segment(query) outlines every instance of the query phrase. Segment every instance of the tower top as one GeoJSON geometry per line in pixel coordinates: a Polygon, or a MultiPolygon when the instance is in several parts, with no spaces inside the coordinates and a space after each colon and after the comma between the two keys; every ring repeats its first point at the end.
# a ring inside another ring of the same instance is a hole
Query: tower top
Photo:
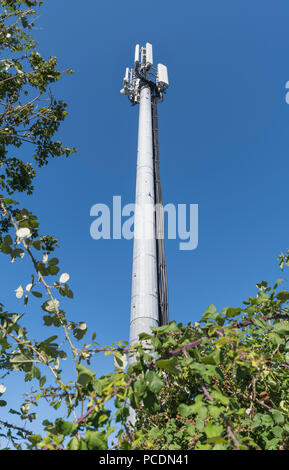
{"type": "Polygon", "coordinates": [[[140,97],[140,90],[145,84],[149,85],[154,95],[161,101],[163,100],[164,94],[169,85],[167,66],[158,63],[157,68],[153,67],[153,51],[151,43],[146,43],[145,47],[141,47],[138,43],[135,48],[134,67],[132,68],[127,67],[123,81],[124,88],[120,91],[123,95],[127,95],[133,104],[139,103],[140,97]]]}

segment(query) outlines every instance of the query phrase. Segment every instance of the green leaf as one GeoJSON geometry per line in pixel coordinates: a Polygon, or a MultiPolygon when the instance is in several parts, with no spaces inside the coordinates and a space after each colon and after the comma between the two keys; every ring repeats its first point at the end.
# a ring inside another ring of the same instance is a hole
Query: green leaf
{"type": "Polygon", "coordinates": [[[6,203],[5,204],[9,205],[12,204],[16,205],[20,204],[16,201],[10,198],[5,198],[2,200],[6,203]]]}
{"type": "Polygon", "coordinates": [[[143,399],[144,406],[147,408],[150,413],[155,414],[160,408],[159,401],[158,403],[158,398],[155,394],[148,390],[147,390],[145,395],[143,399]]]}
{"type": "Polygon", "coordinates": [[[162,388],[164,384],[162,379],[153,371],[149,371],[146,375],[146,379],[149,388],[153,393],[158,394],[162,388]]]}
{"type": "Polygon", "coordinates": [[[43,387],[46,381],[46,377],[44,376],[42,376],[39,382],[40,387],[43,387]]]}
{"type": "Polygon", "coordinates": [[[257,304],[264,303],[262,302],[266,302],[270,299],[270,295],[264,292],[259,292],[258,295],[257,300],[257,304]]]}
{"type": "Polygon", "coordinates": [[[13,242],[11,237],[10,235],[6,235],[4,238],[4,244],[10,246],[8,245],[12,245],[13,242]]]}
{"type": "Polygon", "coordinates": [[[208,409],[209,415],[213,417],[215,419],[217,419],[220,415],[224,409],[222,408],[224,407],[213,406],[209,406],[208,409]]]}
{"type": "Polygon", "coordinates": [[[214,315],[216,311],[216,307],[212,304],[211,304],[204,313],[201,318],[202,322],[203,321],[209,318],[214,318],[214,315]]]}
{"type": "Polygon", "coordinates": [[[124,406],[117,411],[116,416],[116,422],[122,422],[126,421],[130,413],[129,411],[129,407],[128,406],[124,406]]]}
{"type": "Polygon", "coordinates": [[[147,386],[145,382],[142,378],[140,378],[136,381],[135,381],[133,386],[136,393],[137,393],[141,398],[146,391],[147,387],[147,386]]]}
{"type": "Polygon", "coordinates": [[[220,349],[216,349],[216,350],[212,352],[212,353],[205,356],[202,360],[203,363],[208,364],[213,364],[217,365],[220,364],[221,357],[221,353],[220,349]]]}
{"type": "MultiPolygon", "coordinates": [[[[73,292],[71,291],[73,290],[67,289],[66,294],[68,298],[73,298],[74,296],[73,292]]],[[[66,285],[67,287],[67,284],[66,285]]]]}
{"type": "Polygon", "coordinates": [[[16,364],[18,363],[21,364],[27,363],[34,362],[34,358],[33,357],[23,353],[18,353],[20,354],[15,354],[10,360],[11,363],[16,364]]]}
{"type": "Polygon", "coordinates": [[[178,407],[177,411],[181,416],[185,418],[193,414],[191,410],[192,407],[183,403],[181,403],[178,407]]]}
{"type": "Polygon", "coordinates": [[[139,340],[144,341],[142,340],[147,340],[151,338],[151,335],[150,335],[146,333],[141,333],[139,336],[139,340]]]}
{"type": "Polygon", "coordinates": [[[262,415],[262,423],[267,427],[272,427],[273,423],[273,420],[271,416],[269,415],[262,415]]]}
{"type": "Polygon", "coordinates": [[[275,333],[270,333],[268,334],[268,338],[274,345],[283,344],[284,344],[284,339],[279,336],[279,334],[275,333]]]}
{"type": "Polygon", "coordinates": [[[58,259],[54,257],[55,258],[51,258],[48,262],[49,267],[50,266],[54,266],[58,264],[59,264],[59,260],[58,259]]]}
{"type": "Polygon", "coordinates": [[[280,300],[282,302],[286,302],[289,298],[289,292],[284,290],[284,291],[279,292],[276,296],[278,300],[280,300]]]}
{"type": "Polygon", "coordinates": [[[189,436],[191,437],[195,437],[196,433],[196,429],[194,425],[190,423],[189,425],[187,422],[186,427],[185,433],[189,436]]]}
{"type": "Polygon", "coordinates": [[[42,297],[42,293],[35,291],[31,291],[31,292],[33,295],[34,296],[38,298],[41,298],[42,297]]]}
{"type": "Polygon", "coordinates": [[[81,385],[85,386],[86,385],[94,378],[95,374],[95,373],[82,364],[79,364],[77,367],[78,376],[77,378],[77,382],[81,385]]]}
{"type": "Polygon", "coordinates": [[[162,435],[162,430],[157,427],[153,427],[149,432],[149,439],[154,440],[160,438],[162,435]]]}
{"type": "Polygon", "coordinates": [[[217,401],[224,405],[228,405],[230,401],[228,397],[224,396],[220,391],[215,391],[215,390],[211,392],[212,399],[213,398],[217,401]]]}
{"type": "Polygon", "coordinates": [[[221,436],[221,435],[223,431],[223,427],[221,426],[215,425],[211,423],[208,423],[204,429],[206,434],[207,438],[213,438],[221,436]]]}
{"type": "Polygon", "coordinates": [[[40,441],[41,443],[42,438],[41,435],[29,435],[28,438],[31,443],[32,441],[32,444],[37,445],[40,441]]]}
{"type": "Polygon", "coordinates": [[[40,370],[35,366],[33,366],[31,371],[32,373],[33,378],[35,378],[40,379],[41,375],[40,370]]]}
{"type": "Polygon", "coordinates": [[[173,357],[169,359],[164,359],[156,361],[156,364],[157,368],[162,369],[163,369],[167,372],[173,374],[179,374],[179,370],[177,366],[178,362],[177,358],[175,357],[173,357]]]}
{"type": "Polygon", "coordinates": [[[67,446],[67,450],[79,450],[79,446],[80,446],[78,439],[75,437],[72,439],[71,439],[67,446]]]}
{"type": "Polygon", "coordinates": [[[32,246],[33,245],[35,249],[40,250],[42,245],[40,240],[33,240],[32,242],[32,246]]]}
{"type": "Polygon", "coordinates": [[[90,430],[86,432],[85,437],[86,443],[87,441],[87,446],[89,450],[107,450],[108,446],[107,445],[107,439],[104,430],[98,431],[90,431],[90,430]]]}
{"type": "Polygon", "coordinates": [[[58,273],[60,269],[58,266],[52,265],[53,266],[49,266],[48,269],[50,275],[54,275],[58,274],[58,273]]]}
{"type": "Polygon", "coordinates": [[[276,424],[283,424],[284,422],[284,417],[282,413],[280,411],[276,410],[272,410],[272,412],[273,418],[276,424]]]}
{"type": "Polygon", "coordinates": [[[229,307],[225,309],[224,309],[223,313],[224,313],[227,319],[234,317],[235,317],[240,314],[242,310],[239,308],[233,308],[229,307]]]}
{"type": "Polygon", "coordinates": [[[280,439],[281,439],[281,438],[283,434],[283,429],[279,426],[275,426],[272,428],[272,432],[274,436],[280,439]]]}
{"type": "Polygon", "coordinates": [[[289,323],[287,322],[278,322],[280,323],[275,323],[273,327],[274,331],[278,333],[278,334],[282,336],[289,335],[289,323]]]}
{"type": "Polygon", "coordinates": [[[77,428],[77,424],[72,422],[68,422],[61,419],[57,419],[56,422],[56,429],[58,433],[63,435],[66,436],[74,432],[77,428]]]}
{"type": "Polygon", "coordinates": [[[204,406],[199,406],[199,404],[197,404],[192,406],[192,409],[199,409],[197,410],[197,414],[203,421],[207,416],[208,412],[206,407],[204,406]]]}

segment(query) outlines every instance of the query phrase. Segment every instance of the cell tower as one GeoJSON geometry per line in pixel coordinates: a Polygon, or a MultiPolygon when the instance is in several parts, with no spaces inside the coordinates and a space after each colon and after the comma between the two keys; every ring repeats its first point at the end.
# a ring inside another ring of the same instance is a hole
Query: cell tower
{"type": "Polygon", "coordinates": [[[145,47],[136,46],[135,50],[134,67],[126,70],[121,93],[128,96],[130,101],[134,104],[139,104],[138,149],[136,183],[136,198],[134,222],[134,237],[130,326],[130,345],[138,342],[138,335],[143,332],[151,333],[150,328],[163,325],[168,322],[168,295],[166,266],[164,248],[164,221],[159,162],[158,121],[157,102],[163,101],[164,95],[169,85],[166,65],[159,64],[154,69],[152,46],[149,42],[145,47]]]}

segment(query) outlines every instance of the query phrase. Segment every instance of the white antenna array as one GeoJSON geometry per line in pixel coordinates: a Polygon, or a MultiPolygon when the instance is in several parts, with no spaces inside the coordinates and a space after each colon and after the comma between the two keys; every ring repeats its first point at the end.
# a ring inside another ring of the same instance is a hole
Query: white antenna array
{"type": "Polygon", "coordinates": [[[120,91],[123,95],[127,95],[133,104],[140,103],[140,92],[141,88],[144,84],[148,84],[156,96],[158,97],[159,101],[163,101],[163,96],[169,85],[167,67],[162,64],[158,64],[156,69],[153,66],[153,52],[151,43],[146,43],[146,47],[140,47],[138,43],[135,48],[134,68],[126,68],[125,75],[123,81],[124,88],[120,91]]]}

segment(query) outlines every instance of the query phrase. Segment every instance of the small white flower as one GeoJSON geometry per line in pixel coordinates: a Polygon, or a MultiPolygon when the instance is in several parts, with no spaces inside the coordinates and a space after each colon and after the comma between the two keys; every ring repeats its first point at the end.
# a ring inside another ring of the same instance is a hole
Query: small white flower
{"type": "Polygon", "coordinates": [[[16,294],[16,298],[21,299],[24,293],[24,291],[22,285],[21,285],[15,290],[16,294]]]}
{"type": "Polygon", "coordinates": [[[2,384],[0,384],[0,395],[2,395],[6,390],[6,386],[2,384]]]}
{"type": "Polygon", "coordinates": [[[56,299],[52,299],[54,300],[50,300],[47,302],[46,309],[47,311],[52,312],[57,310],[59,306],[59,301],[56,299]]]}
{"type": "Polygon", "coordinates": [[[26,289],[26,291],[30,292],[31,288],[32,288],[32,284],[30,283],[31,284],[27,284],[26,289]]]}
{"type": "Polygon", "coordinates": [[[46,253],[44,254],[43,255],[42,259],[43,263],[45,263],[46,264],[48,260],[48,254],[46,253]]]}
{"type": "Polygon", "coordinates": [[[70,278],[70,277],[68,273],[65,273],[61,274],[59,281],[61,283],[66,283],[70,278]]]}
{"type": "Polygon", "coordinates": [[[83,358],[86,359],[90,358],[90,353],[85,351],[81,351],[83,352],[81,353],[83,358]]]}
{"type": "Polygon", "coordinates": [[[21,238],[21,239],[26,237],[30,237],[31,236],[31,232],[29,228],[21,228],[19,229],[18,229],[16,233],[17,237],[21,238]]]}

